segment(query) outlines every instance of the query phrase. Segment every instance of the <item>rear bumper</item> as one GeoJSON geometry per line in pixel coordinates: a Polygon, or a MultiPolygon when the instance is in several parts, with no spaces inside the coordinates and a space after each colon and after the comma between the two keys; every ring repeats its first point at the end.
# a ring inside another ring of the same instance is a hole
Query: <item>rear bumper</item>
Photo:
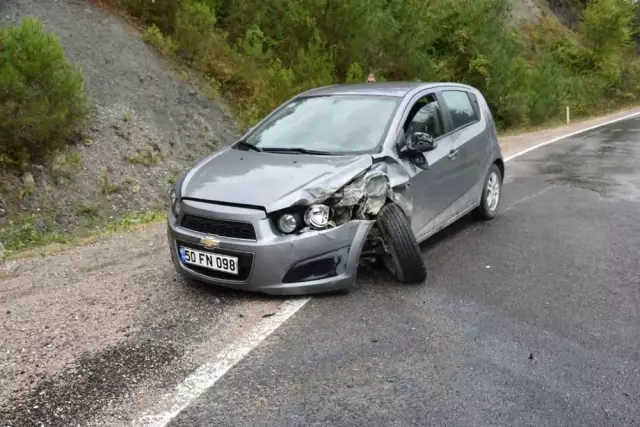
{"type": "MultiPolygon", "coordinates": [[[[189,265],[182,262],[179,255],[179,246],[185,246],[200,250],[208,250],[199,242],[206,234],[180,227],[177,219],[169,211],[168,218],[168,236],[171,258],[177,271],[185,277],[220,286],[277,295],[298,295],[329,292],[348,289],[354,286],[362,248],[374,221],[351,221],[333,229],[308,231],[300,234],[283,236],[272,232],[267,217],[255,218],[251,221],[257,231],[257,240],[235,239],[215,236],[220,245],[210,251],[238,257],[240,268],[237,277],[189,265]]],[[[216,212],[217,205],[194,204],[199,215],[209,215],[216,218],[232,216],[229,207],[220,207],[222,212],[216,212]],[[202,208],[214,209],[204,213],[202,208]]]]}

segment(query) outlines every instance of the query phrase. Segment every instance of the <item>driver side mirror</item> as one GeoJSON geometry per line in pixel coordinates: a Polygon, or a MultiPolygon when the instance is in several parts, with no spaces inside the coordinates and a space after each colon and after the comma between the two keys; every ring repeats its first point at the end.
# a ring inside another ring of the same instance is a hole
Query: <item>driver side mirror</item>
{"type": "Polygon", "coordinates": [[[408,138],[403,150],[405,152],[412,153],[410,154],[422,153],[434,150],[437,146],[437,142],[434,140],[433,136],[427,133],[423,132],[415,132],[408,138]]]}

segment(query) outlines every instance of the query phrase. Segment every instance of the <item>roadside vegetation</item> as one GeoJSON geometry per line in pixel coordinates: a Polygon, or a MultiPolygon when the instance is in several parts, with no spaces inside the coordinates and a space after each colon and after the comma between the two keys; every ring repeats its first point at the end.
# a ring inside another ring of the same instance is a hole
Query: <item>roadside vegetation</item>
{"type": "MultiPolygon", "coordinates": [[[[74,233],[58,232],[55,228],[55,222],[43,215],[29,215],[8,223],[0,227],[0,235],[3,239],[0,261],[26,253],[31,254],[50,254],[74,244],[82,244],[91,243],[94,239],[118,233],[131,231],[152,223],[166,219],[166,213],[164,209],[144,212],[127,214],[98,225],[78,230],[74,233]],[[46,247],[43,251],[30,249],[39,247],[46,247]]],[[[81,215],[91,216],[98,214],[91,205],[78,204],[77,209],[81,215]]]]}
{"type": "Polygon", "coordinates": [[[41,159],[66,146],[77,125],[85,118],[89,111],[89,106],[82,73],[68,62],[58,38],[52,33],[45,30],[41,22],[31,17],[24,19],[20,25],[0,27],[0,169],[21,169],[33,161],[41,159]]]}
{"type": "MultiPolygon", "coordinates": [[[[28,197],[37,187],[29,168],[34,164],[50,163],[50,176],[55,184],[73,178],[82,167],[82,158],[70,145],[78,142],[84,122],[91,111],[82,72],[68,61],[58,38],[53,32],[47,31],[39,20],[27,16],[17,25],[0,27],[0,175],[22,174],[23,184],[17,193],[11,195],[20,199],[28,197]]],[[[97,207],[91,203],[76,202],[76,216],[85,218],[86,226],[73,233],[59,232],[56,228],[55,211],[43,211],[18,215],[7,221],[0,222],[0,260],[34,247],[56,244],[62,247],[67,244],[83,242],[94,236],[130,230],[147,223],[157,221],[164,215],[164,210],[128,213],[105,221],[98,221],[99,213],[97,207]]],[[[101,192],[107,195],[119,192],[119,187],[109,181],[105,173],[101,181],[101,192]]],[[[0,219],[7,214],[7,208],[0,194],[0,219]]],[[[0,193],[5,182],[0,179],[0,193]]],[[[131,121],[130,117],[125,116],[124,121],[131,121]]]]}
{"type": "Polygon", "coordinates": [[[575,116],[593,115],[637,100],[640,93],[640,63],[634,38],[637,7],[631,0],[565,0],[578,18],[564,25],[550,12],[533,24],[517,29],[512,24],[508,0],[323,0],[273,0],[262,2],[247,0],[108,0],[140,21],[146,28],[144,38],[162,53],[174,56],[204,74],[221,95],[232,104],[242,125],[250,125],[293,94],[313,86],[364,80],[369,72],[374,72],[379,80],[457,81],[472,84],[485,93],[501,129],[535,126],[561,117],[568,105],[575,116]]]}

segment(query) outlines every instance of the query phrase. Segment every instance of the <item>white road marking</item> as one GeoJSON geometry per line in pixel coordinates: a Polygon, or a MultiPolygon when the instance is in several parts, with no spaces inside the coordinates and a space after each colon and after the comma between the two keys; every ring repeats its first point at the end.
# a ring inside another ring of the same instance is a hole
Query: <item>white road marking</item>
{"type": "MultiPolygon", "coordinates": [[[[262,320],[257,327],[241,338],[236,343],[220,352],[213,361],[202,365],[184,380],[171,395],[166,397],[167,410],[159,414],[143,416],[131,425],[143,427],[166,427],[170,422],[196,399],[212,386],[229,370],[238,363],[263,341],[306,304],[310,301],[311,297],[306,298],[287,300],[274,316],[262,320]]],[[[531,147],[507,157],[503,160],[507,162],[536,149],[572,136],[640,115],[638,112],[570,133],[531,147]]],[[[553,187],[551,187],[529,197],[537,197],[553,187]]]]}
{"type": "Polygon", "coordinates": [[[640,111],[635,113],[618,118],[599,124],[595,125],[573,132],[533,146],[505,158],[504,161],[507,162],[527,153],[534,150],[539,148],[561,140],[598,128],[634,117],[640,115],[640,111]]]}
{"type": "Polygon", "coordinates": [[[258,325],[246,335],[242,336],[238,341],[218,354],[214,361],[202,365],[186,378],[175,390],[171,395],[165,398],[167,409],[162,413],[144,416],[132,424],[133,426],[158,427],[165,427],[182,411],[186,408],[197,398],[216,383],[225,373],[240,361],[288,319],[305,305],[311,298],[307,297],[300,299],[291,299],[284,302],[274,316],[262,319],[258,325]]]}
{"type": "Polygon", "coordinates": [[[517,205],[523,202],[529,201],[536,198],[541,196],[551,190],[557,187],[557,185],[554,185],[547,187],[542,190],[537,192],[521,198],[512,203],[507,207],[501,210],[501,212],[505,212],[510,210],[512,209],[517,205]]]}

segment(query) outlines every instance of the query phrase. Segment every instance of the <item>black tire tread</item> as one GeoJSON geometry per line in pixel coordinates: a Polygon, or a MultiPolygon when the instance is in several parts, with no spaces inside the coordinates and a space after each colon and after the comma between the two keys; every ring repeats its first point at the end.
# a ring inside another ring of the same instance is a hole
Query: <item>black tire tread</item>
{"type": "Polygon", "coordinates": [[[378,226],[385,242],[396,255],[400,265],[398,266],[400,270],[397,275],[399,280],[405,282],[420,282],[425,280],[427,274],[425,265],[420,248],[411,229],[410,224],[400,207],[390,202],[382,208],[378,216],[378,226]]]}

